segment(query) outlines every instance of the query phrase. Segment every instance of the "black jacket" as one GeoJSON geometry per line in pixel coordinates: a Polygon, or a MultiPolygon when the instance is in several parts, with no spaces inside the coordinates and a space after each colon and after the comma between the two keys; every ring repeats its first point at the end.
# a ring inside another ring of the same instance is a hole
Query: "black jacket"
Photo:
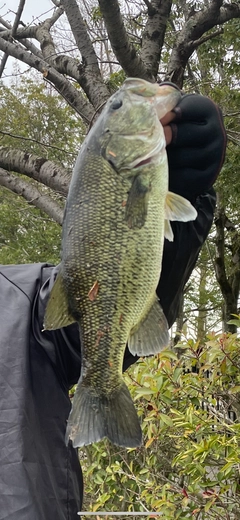
{"type": "Polygon", "coordinates": [[[2,266],[0,270],[0,434],[0,520],[71,520],[79,518],[77,514],[81,507],[83,489],[81,468],[79,464],[76,450],[65,446],[64,438],[66,421],[70,410],[70,404],[68,394],[69,376],[64,366],[64,356],[68,365],[75,366],[76,354],[63,340],[57,344],[55,334],[41,342],[40,330],[35,313],[38,303],[38,296],[43,277],[49,276],[52,269],[47,269],[43,263],[34,265],[2,266]]]}
{"type": "MultiPolygon", "coordinates": [[[[70,409],[68,390],[79,378],[81,362],[78,328],[77,323],[61,330],[42,332],[42,323],[47,300],[58,269],[44,264],[1,266],[0,273],[0,480],[0,520],[77,520],[77,512],[81,509],[83,489],[82,475],[76,449],[65,445],[64,439],[66,423],[70,409]]],[[[175,319],[183,288],[196,262],[198,254],[211,226],[215,201],[214,190],[197,198],[198,219],[194,222],[184,223],[174,222],[175,241],[165,243],[162,273],[158,288],[160,299],[170,326],[175,319]]],[[[124,370],[136,360],[126,348],[124,363],[124,370]]]]}

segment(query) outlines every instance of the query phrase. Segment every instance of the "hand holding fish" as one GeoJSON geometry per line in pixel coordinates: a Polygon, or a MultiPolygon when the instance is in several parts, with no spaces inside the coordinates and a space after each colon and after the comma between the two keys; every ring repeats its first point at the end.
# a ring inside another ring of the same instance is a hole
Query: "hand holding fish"
{"type": "Polygon", "coordinates": [[[169,190],[178,193],[192,202],[196,201],[196,197],[209,190],[216,180],[222,167],[225,158],[226,144],[226,132],[224,126],[223,117],[220,108],[210,99],[204,96],[197,94],[183,94],[179,102],[161,121],[164,129],[167,147],[168,160],[170,173],[169,180],[169,190]]]}

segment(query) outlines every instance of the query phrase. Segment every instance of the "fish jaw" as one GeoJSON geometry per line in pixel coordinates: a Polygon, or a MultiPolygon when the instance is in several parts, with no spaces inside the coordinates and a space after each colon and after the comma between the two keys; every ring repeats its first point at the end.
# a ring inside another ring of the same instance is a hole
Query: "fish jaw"
{"type": "Polygon", "coordinates": [[[114,96],[106,109],[106,129],[105,133],[106,143],[103,139],[102,151],[103,155],[119,174],[123,171],[131,170],[144,161],[149,160],[156,160],[159,164],[162,160],[161,156],[165,151],[166,143],[163,128],[161,124],[160,119],[177,104],[181,96],[180,92],[173,87],[168,85],[160,87],[159,85],[149,83],[143,80],[132,80],[130,79],[125,81],[119,92],[116,94],[120,107],[116,110],[112,111],[111,106],[116,104],[114,96]]]}
{"type": "Polygon", "coordinates": [[[127,90],[133,94],[147,98],[148,98],[153,105],[157,112],[158,118],[161,119],[166,113],[170,111],[177,105],[181,98],[181,93],[177,86],[169,85],[160,85],[156,83],[150,83],[140,78],[127,78],[123,84],[122,88],[127,90]]]}

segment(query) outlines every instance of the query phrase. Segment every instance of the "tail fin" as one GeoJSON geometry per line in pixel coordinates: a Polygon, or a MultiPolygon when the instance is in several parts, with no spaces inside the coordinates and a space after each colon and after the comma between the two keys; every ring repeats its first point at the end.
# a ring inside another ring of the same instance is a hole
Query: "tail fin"
{"type": "Polygon", "coordinates": [[[137,414],[129,392],[125,383],[123,381],[118,390],[109,395],[97,394],[93,388],[87,387],[80,381],[77,388],[68,422],[66,433],[66,444],[70,438],[74,447],[78,447],[91,444],[97,442],[106,437],[113,443],[119,446],[128,447],[136,447],[141,445],[142,441],[142,434],[137,414]]]}

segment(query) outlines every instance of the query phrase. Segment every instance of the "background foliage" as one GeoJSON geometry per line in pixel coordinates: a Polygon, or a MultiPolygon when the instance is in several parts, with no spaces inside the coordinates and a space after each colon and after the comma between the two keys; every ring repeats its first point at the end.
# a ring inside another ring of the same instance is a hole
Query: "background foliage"
{"type": "Polygon", "coordinates": [[[125,374],[125,378],[137,406],[144,434],[144,447],[128,450],[114,447],[106,441],[81,449],[80,456],[86,477],[85,498],[85,510],[126,511],[157,511],[166,520],[191,518],[204,519],[238,519],[240,508],[240,476],[239,472],[240,452],[240,434],[239,411],[240,378],[239,339],[234,335],[217,335],[213,333],[207,335],[206,343],[200,347],[199,343],[187,339],[178,344],[177,352],[166,350],[156,357],[141,360],[125,374]]]}

